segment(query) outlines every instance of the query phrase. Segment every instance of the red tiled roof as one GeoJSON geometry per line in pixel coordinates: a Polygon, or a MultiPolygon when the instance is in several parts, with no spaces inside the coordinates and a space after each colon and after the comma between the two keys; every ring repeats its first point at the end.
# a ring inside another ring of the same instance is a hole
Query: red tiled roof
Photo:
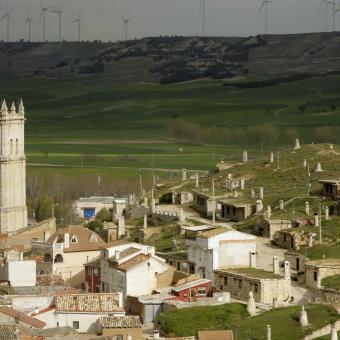
{"type": "Polygon", "coordinates": [[[43,322],[37,319],[31,317],[25,314],[7,306],[4,306],[0,307],[0,313],[2,313],[18,321],[29,325],[35,328],[40,328],[38,329],[44,328],[46,324],[43,322]]]}

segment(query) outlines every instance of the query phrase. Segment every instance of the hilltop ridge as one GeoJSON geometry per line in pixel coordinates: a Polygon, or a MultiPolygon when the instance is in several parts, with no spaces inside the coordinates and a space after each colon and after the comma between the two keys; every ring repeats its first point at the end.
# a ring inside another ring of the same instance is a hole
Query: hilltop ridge
{"type": "Polygon", "coordinates": [[[250,75],[267,78],[283,77],[300,75],[309,76],[336,73],[340,70],[340,31],[332,33],[318,33],[240,37],[162,37],[146,38],[114,43],[91,42],[33,43],[22,42],[10,43],[0,43],[0,76],[8,78],[14,77],[18,78],[36,76],[60,77],[79,76],[94,74],[107,74],[113,82],[153,82],[170,83],[209,77],[215,79],[233,78],[244,75],[250,75]]]}

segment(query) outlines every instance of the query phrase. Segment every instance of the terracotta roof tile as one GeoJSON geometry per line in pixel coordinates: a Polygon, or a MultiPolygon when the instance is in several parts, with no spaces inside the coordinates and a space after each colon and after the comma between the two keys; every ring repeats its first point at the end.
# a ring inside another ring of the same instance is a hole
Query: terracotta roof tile
{"type": "Polygon", "coordinates": [[[198,331],[198,340],[233,340],[233,332],[230,330],[215,330],[211,331],[198,331]]]}
{"type": "Polygon", "coordinates": [[[16,324],[8,323],[0,323],[0,340],[15,340],[17,339],[17,335],[16,334],[18,329],[16,324]]]}
{"type": "Polygon", "coordinates": [[[58,231],[50,237],[47,241],[48,244],[52,244],[56,242],[59,243],[64,243],[64,235],[69,232],[70,238],[69,248],[64,248],[64,253],[71,252],[92,251],[99,250],[104,247],[106,247],[106,244],[100,236],[86,227],[78,226],[70,226],[65,228],[58,231]],[[72,243],[71,238],[75,235],[78,241],[77,243],[72,243]],[[91,241],[91,237],[93,235],[96,237],[97,241],[91,241]]]}
{"type": "Polygon", "coordinates": [[[121,317],[101,317],[99,320],[100,324],[102,328],[141,328],[142,326],[139,316],[125,316],[121,317]]]}
{"type": "Polygon", "coordinates": [[[40,329],[44,327],[45,327],[45,323],[37,319],[31,317],[25,314],[7,306],[4,306],[0,307],[0,313],[2,313],[12,318],[21,322],[40,329]]]}
{"type": "Polygon", "coordinates": [[[96,294],[80,294],[60,295],[56,295],[55,302],[55,306],[57,311],[61,311],[94,312],[119,312],[123,310],[119,305],[120,294],[116,293],[100,293],[96,294]]]}

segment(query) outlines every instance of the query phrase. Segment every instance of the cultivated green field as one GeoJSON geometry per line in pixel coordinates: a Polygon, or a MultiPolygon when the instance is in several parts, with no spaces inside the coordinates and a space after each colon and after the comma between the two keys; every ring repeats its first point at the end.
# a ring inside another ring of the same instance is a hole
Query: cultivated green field
{"type": "MultiPolygon", "coordinates": [[[[17,100],[20,96],[24,97],[27,111],[27,151],[29,163],[102,168],[122,167],[127,168],[168,168],[209,169],[222,157],[239,160],[242,148],[253,150],[252,155],[260,153],[265,149],[277,147],[258,143],[245,145],[229,142],[224,146],[192,145],[170,139],[169,127],[178,119],[199,124],[203,127],[215,127],[236,129],[241,127],[259,125],[269,122],[282,131],[290,127],[296,128],[300,133],[302,142],[312,142],[315,129],[320,126],[340,126],[340,94],[338,90],[340,83],[340,76],[319,77],[270,87],[249,89],[239,89],[223,87],[223,81],[206,80],[168,85],[145,84],[145,83],[119,85],[113,81],[113,75],[105,74],[65,79],[35,78],[15,81],[7,80],[0,83],[1,96],[17,100]],[[299,105],[305,105],[306,109],[302,114],[299,105]]],[[[276,144],[286,145],[292,142],[286,140],[281,136],[276,144]]]]}

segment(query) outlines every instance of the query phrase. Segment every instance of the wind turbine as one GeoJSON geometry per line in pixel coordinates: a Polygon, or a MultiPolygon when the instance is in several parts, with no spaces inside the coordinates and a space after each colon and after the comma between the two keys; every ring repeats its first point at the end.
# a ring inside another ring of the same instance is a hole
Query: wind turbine
{"type": "MultiPolygon", "coordinates": [[[[333,13],[334,17],[334,23],[335,21],[335,16],[339,11],[340,13],[340,5],[339,3],[338,8],[335,9],[333,13]]],[[[335,29],[336,31],[336,26],[335,29]]]]}
{"type": "MultiPolygon", "coordinates": [[[[268,8],[269,4],[271,4],[275,3],[270,0],[264,0],[261,5],[259,9],[258,14],[260,14],[264,8],[265,22],[265,34],[268,34],[268,26],[269,28],[268,21],[268,8]]],[[[326,1],[328,0],[324,0],[326,1]]]]}
{"type": "Polygon", "coordinates": [[[7,20],[6,21],[6,41],[9,42],[10,40],[10,23],[12,20],[11,15],[13,15],[9,12],[8,5],[8,0],[6,6],[6,11],[4,15],[2,16],[1,21],[7,20]]]}
{"type": "Polygon", "coordinates": [[[123,31],[125,34],[125,41],[129,40],[128,39],[128,26],[129,22],[134,18],[130,17],[125,17],[122,15],[121,15],[123,22],[123,31]]]}
{"type": "Polygon", "coordinates": [[[81,8],[76,19],[72,21],[74,22],[72,23],[77,23],[78,25],[78,41],[81,41],[81,31],[83,18],[82,20],[81,15],[82,10],[81,8]]]}
{"type": "Polygon", "coordinates": [[[336,11],[337,13],[336,6],[337,4],[335,0],[331,0],[333,1],[328,1],[328,4],[331,5],[332,5],[332,31],[335,32],[336,30],[336,11]]]}
{"type": "Polygon", "coordinates": [[[60,43],[62,40],[62,22],[63,6],[63,2],[65,1],[62,1],[61,5],[57,8],[54,9],[50,12],[57,14],[58,16],[58,36],[60,43]]]}
{"type": "Polygon", "coordinates": [[[205,0],[200,0],[200,9],[199,14],[202,27],[202,36],[205,36],[206,32],[206,21],[205,4],[205,0]]]}
{"type": "Polygon", "coordinates": [[[30,43],[31,39],[31,26],[33,22],[33,20],[31,16],[30,15],[30,11],[28,7],[27,13],[27,17],[25,23],[25,25],[28,25],[28,40],[30,43]]]}
{"type": "Polygon", "coordinates": [[[330,2],[327,0],[322,0],[320,1],[319,12],[320,12],[322,8],[323,4],[325,8],[325,17],[324,21],[325,19],[324,25],[325,23],[325,32],[329,31],[328,30],[328,6],[330,2]]]}
{"type": "Polygon", "coordinates": [[[43,19],[43,42],[46,42],[46,14],[50,7],[44,6],[43,5],[42,0],[40,0],[41,9],[40,13],[40,17],[39,20],[43,19]]]}

